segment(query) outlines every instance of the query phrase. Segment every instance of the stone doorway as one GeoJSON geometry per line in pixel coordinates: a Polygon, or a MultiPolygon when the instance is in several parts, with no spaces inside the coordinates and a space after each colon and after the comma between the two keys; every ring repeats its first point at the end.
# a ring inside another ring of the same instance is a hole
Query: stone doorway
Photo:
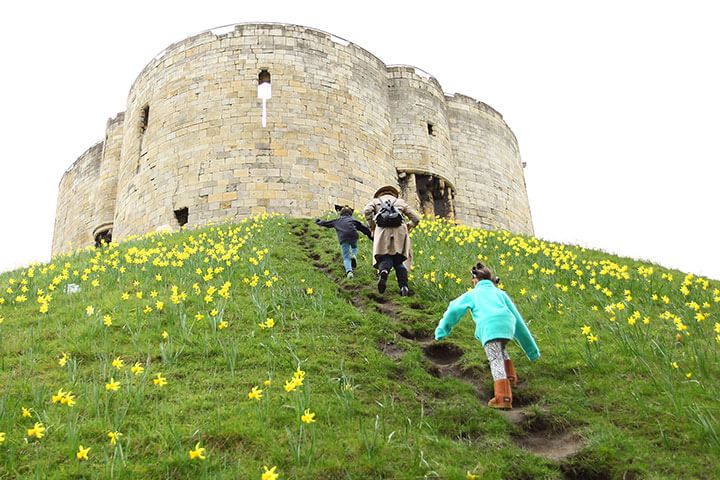
{"type": "Polygon", "coordinates": [[[442,178],[435,175],[400,171],[398,174],[398,179],[401,190],[401,195],[410,205],[418,210],[422,214],[426,216],[438,216],[444,218],[455,219],[455,191],[449,183],[442,178]]]}

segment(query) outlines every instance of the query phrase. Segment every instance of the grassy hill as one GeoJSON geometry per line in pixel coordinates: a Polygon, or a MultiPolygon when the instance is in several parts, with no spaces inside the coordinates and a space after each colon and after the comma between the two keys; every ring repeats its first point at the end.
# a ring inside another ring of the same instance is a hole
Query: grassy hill
{"type": "Polygon", "coordinates": [[[0,478],[214,478],[282,479],[471,478],[494,479],[717,478],[720,474],[720,366],[720,284],[638,261],[508,233],[465,228],[440,221],[425,221],[413,233],[416,261],[410,277],[415,296],[400,298],[393,284],[383,296],[377,295],[368,239],[361,239],[357,277],[345,280],[334,232],[305,221],[263,216],[241,222],[171,235],[156,235],[56,259],[51,263],[0,275],[0,478]],[[473,338],[472,320],[466,316],[447,341],[433,343],[431,335],[449,300],[470,288],[469,268],[478,258],[491,265],[530,326],[543,354],[539,361],[530,364],[516,345],[509,346],[522,383],[514,391],[515,410],[506,414],[485,407],[493,389],[483,349],[473,338]]]}

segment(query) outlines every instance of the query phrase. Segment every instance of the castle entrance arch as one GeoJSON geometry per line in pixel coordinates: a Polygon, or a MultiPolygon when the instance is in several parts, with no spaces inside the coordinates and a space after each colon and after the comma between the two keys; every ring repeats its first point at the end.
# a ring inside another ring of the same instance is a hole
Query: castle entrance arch
{"type": "Polygon", "coordinates": [[[111,223],[107,223],[99,226],[93,232],[93,237],[96,247],[100,247],[105,244],[109,244],[112,240],[112,229],[113,225],[111,223]]]}
{"type": "Polygon", "coordinates": [[[401,191],[401,196],[412,205],[415,204],[420,212],[424,215],[429,216],[438,216],[444,218],[455,219],[455,191],[452,185],[440,176],[426,173],[402,171],[398,171],[398,179],[401,191]]]}

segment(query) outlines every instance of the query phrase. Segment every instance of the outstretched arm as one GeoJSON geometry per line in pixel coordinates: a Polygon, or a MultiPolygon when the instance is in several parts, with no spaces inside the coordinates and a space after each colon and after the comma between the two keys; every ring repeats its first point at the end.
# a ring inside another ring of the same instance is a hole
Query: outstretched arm
{"type": "Polygon", "coordinates": [[[324,221],[316,218],[315,223],[319,226],[330,228],[334,228],[336,220],[337,219],[330,220],[326,220],[324,221]]]}
{"type": "Polygon", "coordinates": [[[515,338],[518,342],[525,353],[530,360],[537,360],[540,356],[539,349],[533,337],[519,312],[512,301],[507,294],[503,291],[503,298],[506,305],[508,307],[515,318],[515,338]]]}
{"type": "Polygon", "coordinates": [[[370,239],[372,239],[372,237],[370,229],[361,222],[357,220],[353,221],[357,229],[358,230],[364,234],[370,239]]]}
{"type": "Polygon", "coordinates": [[[462,318],[470,307],[471,305],[469,295],[464,294],[452,301],[451,301],[443,317],[440,321],[435,331],[435,339],[440,340],[449,335],[454,327],[462,318]]]}

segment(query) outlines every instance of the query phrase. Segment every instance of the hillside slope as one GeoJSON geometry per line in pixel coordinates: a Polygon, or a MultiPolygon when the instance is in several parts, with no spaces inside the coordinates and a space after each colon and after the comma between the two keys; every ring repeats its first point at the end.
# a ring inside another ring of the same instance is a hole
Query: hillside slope
{"type": "Polygon", "coordinates": [[[152,235],[123,244],[54,259],[53,263],[0,274],[0,478],[228,478],[285,479],[448,478],[712,478],[720,475],[719,376],[720,284],[640,262],[512,234],[466,228],[441,221],[425,221],[412,233],[416,260],[411,275],[412,298],[401,298],[392,284],[382,297],[376,293],[368,239],[361,239],[357,277],[345,280],[334,233],[306,221],[263,216],[241,222],[171,235],[152,235]],[[531,364],[514,344],[510,348],[522,382],[514,392],[515,411],[503,414],[484,406],[493,389],[483,350],[473,338],[471,318],[466,317],[447,341],[432,342],[431,333],[449,301],[470,287],[468,269],[479,258],[494,268],[535,335],[543,357],[531,364]]]}

